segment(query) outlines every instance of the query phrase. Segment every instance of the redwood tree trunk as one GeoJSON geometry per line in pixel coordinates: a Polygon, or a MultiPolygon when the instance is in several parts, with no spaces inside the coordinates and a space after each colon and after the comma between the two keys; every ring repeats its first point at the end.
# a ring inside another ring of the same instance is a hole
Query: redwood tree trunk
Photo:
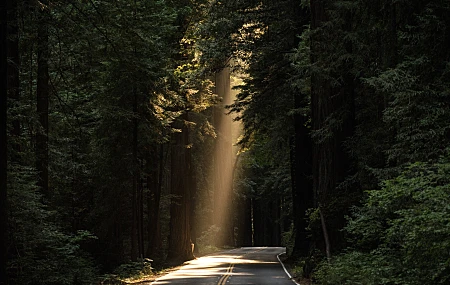
{"type": "Polygon", "coordinates": [[[243,195],[237,198],[237,203],[238,213],[236,218],[236,222],[238,230],[236,245],[239,247],[241,246],[245,247],[249,247],[253,245],[252,221],[252,207],[250,198],[243,195]]]}
{"type": "MultiPolygon", "coordinates": [[[[332,139],[328,139],[320,142],[316,140],[313,145],[313,186],[316,204],[321,208],[334,185],[334,177],[333,169],[331,164],[333,159],[333,143],[332,139]]],[[[324,125],[326,119],[331,113],[331,101],[330,103],[331,91],[330,85],[319,72],[311,74],[311,114],[313,131],[320,130],[324,125]]],[[[311,28],[312,32],[311,41],[311,65],[321,61],[320,55],[324,52],[320,46],[322,39],[322,32],[318,30],[326,20],[324,0],[310,0],[311,16],[311,28]]],[[[330,246],[329,242],[328,231],[323,231],[326,253],[330,252],[330,246]]],[[[321,219],[322,229],[326,229],[325,219],[321,219]]]]}
{"type": "Polygon", "coordinates": [[[6,1],[1,1],[0,6],[0,22],[1,20],[0,31],[0,108],[1,118],[0,120],[1,124],[0,129],[1,133],[0,138],[0,188],[0,284],[8,284],[7,275],[7,233],[8,229],[7,208],[7,133],[7,56],[7,16],[6,1]]]}
{"type": "MultiPolygon", "coordinates": [[[[311,135],[307,123],[308,118],[297,113],[293,115],[294,134],[291,140],[290,157],[291,174],[293,211],[293,219],[295,238],[294,246],[291,256],[295,258],[308,256],[311,245],[311,235],[307,230],[308,224],[306,215],[306,211],[313,206],[314,197],[312,179],[312,144],[310,136],[311,135]]],[[[295,17],[298,17],[297,28],[299,35],[303,32],[306,26],[310,21],[310,12],[305,8],[300,7],[300,3],[295,6],[295,17]]],[[[294,109],[304,108],[303,99],[308,96],[302,92],[299,88],[294,95],[294,109]]],[[[297,35],[294,40],[295,46],[299,45],[299,39],[297,35]]]]}
{"type": "MultiPolygon", "coordinates": [[[[294,129],[295,133],[291,147],[291,172],[292,190],[293,208],[294,222],[295,240],[292,257],[304,257],[308,256],[311,244],[310,238],[310,234],[307,230],[308,224],[306,217],[306,211],[313,206],[313,187],[311,178],[312,170],[312,148],[309,131],[306,125],[306,119],[299,114],[294,115],[294,129]]],[[[301,107],[299,102],[300,100],[299,96],[295,96],[296,108],[301,107]]]]}
{"type": "MultiPolygon", "coordinates": [[[[329,31],[322,29],[325,22],[329,20],[326,10],[331,7],[331,1],[321,0],[311,0],[311,64],[319,67],[311,75],[311,107],[312,127],[313,131],[326,131],[329,135],[315,138],[313,145],[313,186],[316,204],[320,210],[324,248],[329,259],[334,249],[343,246],[344,241],[341,230],[345,222],[345,207],[331,206],[339,191],[338,187],[350,173],[350,159],[344,147],[344,142],[354,134],[354,93],[353,80],[350,71],[351,62],[341,66],[339,71],[328,70],[330,65],[329,58],[330,51],[325,43],[330,39],[335,40],[329,31]],[[345,74],[344,79],[340,86],[331,86],[329,77],[337,76],[336,72],[345,74]],[[343,115],[339,127],[331,126],[328,120],[339,113],[343,115]]],[[[352,53],[351,44],[347,44],[345,52],[352,53]]],[[[351,25],[342,27],[349,29],[351,25]]]]}
{"type": "Polygon", "coordinates": [[[191,227],[190,223],[191,219],[191,189],[189,174],[191,165],[189,164],[190,160],[189,141],[189,137],[188,128],[185,123],[188,119],[188,115],[186,112],[176,123],[175,127],[182,130],[182,132],[176,132],[172,134],[171,158],[171,194],[172,196],[170,208],[170,227],[169,246],[167,260],[172,263],[180,263],[194,258],[192,249],[191,232],[191,227]]]}
{"type": "MultiPolygon", "coordinates": [[[[8,98],[11,100],[9,110],[12,111],[11,108],[16,108],[20,100],[19,79],[19,69],[20,65],[19,48],[18,19],[17,0],[7,0],[7,20],[8,24],[7,31],[8,36],[7,41],[7,54],[8,58],[7,73],[7,88],[8,98]]],[[[12,120],[12,129],[9,134],[11,135],[10,143],[13,151],[10,155],[10,161],[14,163],[19,161],[20,144],[18,142],[21,134],[20,123],[18,119],[12,120]]],[[[12,116],[17,115],[13,113],[12,116]]]]}
{"type": "Polygon", "coordinates": [[[197,182],[195,174],[194,167],[192,163],[192,155],[190,147],[187,151],[187,155],[188,175],[188,183],[190,191],[190,195],[191,199],[190,204],[190,229],[191,243],[193,247],[193,254],[198,253],[198,247],[196,247],[197,241],[197,234],[196,215],[197,193],[197,182]]]}
{"type": "Polygon", "coordinates": [[[155,147],[153,158],[154,164],[147,179],[149,190],[147,198],[148,203],[148,240],[147,257],[153,258],[158,257],[162,255],[162,244],[160,226],[160,204],[162,185],[162,181],[164,170],[164,147],[162,143],[159,147],[159,157],[156,153],[157,151],[155,147]]]}
{"type": "Polygon", "coordinates": [[[140,172],[139,174],[138,195],[138,239],[139,253],[139,257],[142,258],[144,257],[145,248],[144,241],[144,192],[142,180],[140,177],[140,172]]]}
{"type": "Polygon", "coordinates": [[[268,229],[268,234],[270,237],[270,241],[269,246],[277,246],[277,247],[281,246],[281,199],[278,197],[270,201],[270,206],[271,210],[269,214],[270,215],[269,217],[271,228],[268,229]]]}
{"type": "Polygon", "coordinates": [[[39,5],[38,22],[38,33],[37,44],[38,48],[37,53],[38,53],[37,62],[38,66],[37,71],[37,112],[40,125],[42,129],[37,132],[36,139],[36,165],[39,177],[38,186],[40,187],[45,199],[50,200],[50,195],[48,185],[48,132],[49,128],[48,121],[49,99],[49,69],[48,62],[49,54],[48,31],[48,23],[49,19],[48,2],[47,0],[41,0],[42,5],[39,5]]]}
{"type": "Polygon", "coordinates": [[[264,222],[263,209],[262,211],[261,199],[254,199],[253,197],[252,202],[253,226],[253,240],[254,246],[265,246],[264,237],[265,231],[264,222]]]}
{"type": "Polygon", "coordinates": [[[253,240],[252,219],[252,199],[248,197],[245,197],[243,202],[244,206],[243,226],[243,245],[241,246],[253,246],[253,240]]]}
{"type": "Polygon", "coordinates": [[[133,172],[131,204],[132,217],[131,224],[131,260],[136,261],[139,255],[138,237],[139,225],[138,219],[139,217],[138,205],[139,187],[139,168],[137,152],[138,150],[138,138],[137,99],[137,92],[135,87],[133,87],[133,112],[134,116],[133,121],[133,125],[132,156],[132,170],[133,172]]]}

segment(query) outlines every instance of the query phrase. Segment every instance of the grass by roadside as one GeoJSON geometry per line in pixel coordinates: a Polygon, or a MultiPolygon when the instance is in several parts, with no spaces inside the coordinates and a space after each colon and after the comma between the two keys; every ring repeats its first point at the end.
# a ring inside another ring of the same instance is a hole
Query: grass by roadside
{"type": "Polygon", "coordinates": [[[313,284],[311,280],[303,277],[303,262],[295,261],[289,258],[288,258],[286,254],[280,255],[280,259],[283,263],[286,269],[292,277],[298,284],[303,285],[311,285],[313,284]]]}

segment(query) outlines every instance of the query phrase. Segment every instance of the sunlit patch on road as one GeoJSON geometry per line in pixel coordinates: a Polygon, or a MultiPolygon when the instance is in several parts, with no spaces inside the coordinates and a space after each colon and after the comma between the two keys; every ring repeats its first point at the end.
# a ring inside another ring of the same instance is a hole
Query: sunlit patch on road
{"type": "Polygon", "coordinates": [[[268,248],[262,247],[260,248],[242,248],[224,253],[219,255],[212,255],[196,259],[188,262],[179,270],[160,278],[151,284],[207,284],[216,285],[233,284],[233,281],[240,280],[237,284],[258,284],[256,283],[238,283],[244,280],[252,280],[260,277],[267,273],[272,275],[263,278],[277,282],[273,284],[283,284],[277,281],[284,282],[289,279],[282,270],[281,266],[276,258],[276,254],[282,252],[283,248],[268,248]]]}

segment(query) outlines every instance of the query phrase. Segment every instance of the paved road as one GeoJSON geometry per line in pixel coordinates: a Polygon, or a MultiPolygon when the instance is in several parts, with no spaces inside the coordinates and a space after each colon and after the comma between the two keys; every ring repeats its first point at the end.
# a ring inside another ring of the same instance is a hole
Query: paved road
{"type": "Polygon", "coordinates": [[[195,260],[191,261],[180,269],[158,279],[150,284],[189,284],[193,285],[202,284],[214,285],[255,284],[262,285],[266,284],[275,285],[296,285],[289,278],[277,258],[278,254],[285,252],[285,248],[279,247],[245,247],[199,258],[195,260]]]}

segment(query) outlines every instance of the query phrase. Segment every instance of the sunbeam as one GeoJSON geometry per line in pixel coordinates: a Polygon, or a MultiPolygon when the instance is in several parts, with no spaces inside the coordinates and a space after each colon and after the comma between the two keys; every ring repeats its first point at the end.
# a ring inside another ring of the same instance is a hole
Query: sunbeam
{"type": "Polygon", "coordinates": [[[210,175],[212,183],[209,192],[211,195],[210,201],[213,205],[212,216],[205,220],[210,224],[202,227],[207,228],[213,226],[216,231],[213,243],[213,245],[218,247],[231,246],[235,245],[233,214],[233,173],[235,166],[237,149],[235,143],[240,133],[240,124],[234,121],[232,115],[228,114],[227,106],[231,104],[234,100],[236,93],[232,88],[233,82],[230,75],[230,68],[226,67],[214,76],[216,93],[222,101],[215,107],[213,119],[213,125],[217,135],[215,141],[213,158],[211,162],[210,175]]]}

